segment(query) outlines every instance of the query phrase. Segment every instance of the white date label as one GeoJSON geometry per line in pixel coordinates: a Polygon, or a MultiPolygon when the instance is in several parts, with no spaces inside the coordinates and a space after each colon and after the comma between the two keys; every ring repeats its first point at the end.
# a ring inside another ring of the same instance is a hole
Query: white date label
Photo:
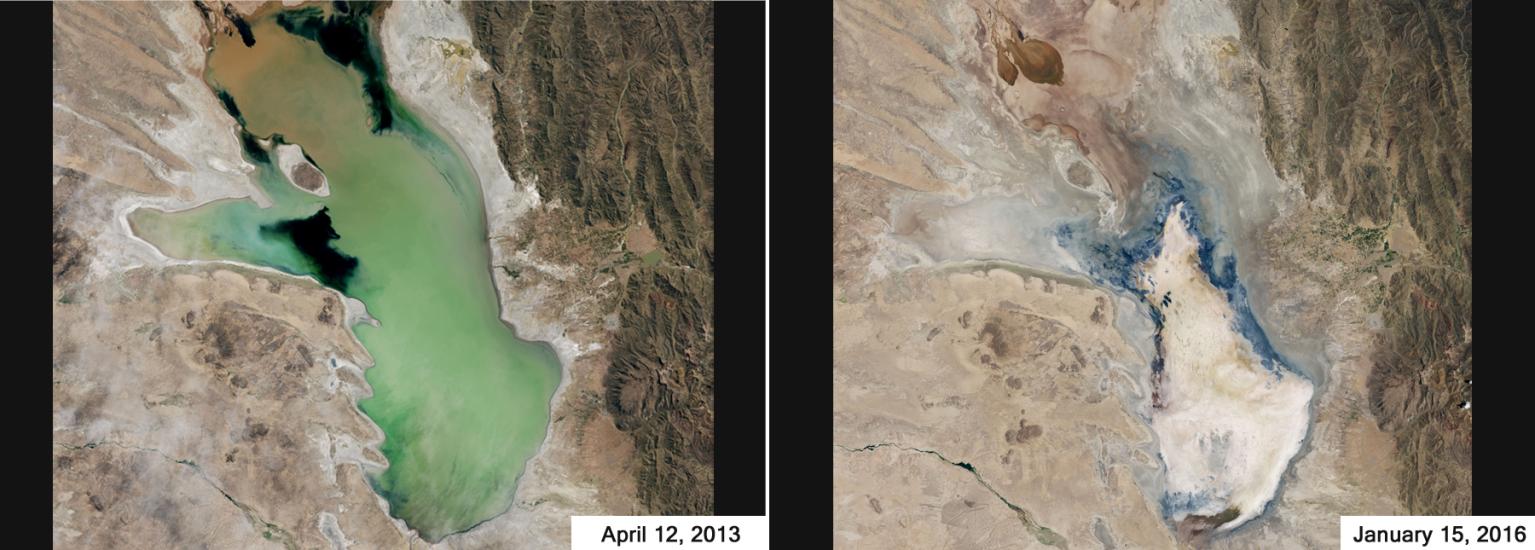
{"type": "Polygon", "coordinates": [[[727,548],[731,550],[765,550],[769,547],[766,516],[571,516],[571,550],[644,550],[685,548],[727,548]]]}
{"type": "Polygon", "coordinates": [[[1535,549],[1535,516],[1341,516],[1340,521],[1340,546],[1343,550],[1465,549],[1535,549]]]}

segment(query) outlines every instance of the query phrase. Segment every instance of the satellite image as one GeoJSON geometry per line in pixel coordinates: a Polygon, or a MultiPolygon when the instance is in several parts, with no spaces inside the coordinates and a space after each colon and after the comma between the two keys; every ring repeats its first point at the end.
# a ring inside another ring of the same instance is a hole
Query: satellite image
{"type": "Polygon", "coordinates": [[[841,548],[1337,548],[1340,515],[1469,515],[1471,506],[1471,2],[1463,1],[1089,0],[837,0],[833,14],[833,546],[841,548]]]}
{"type": "Polygon", "coordinates": [[[53,545],[62,548],[556,548],[568,545],[571,515],[710,515],[714,507],[713,318],[714,16],[706,3],[196,2],[62,2],[53,5],[53,545]]]}

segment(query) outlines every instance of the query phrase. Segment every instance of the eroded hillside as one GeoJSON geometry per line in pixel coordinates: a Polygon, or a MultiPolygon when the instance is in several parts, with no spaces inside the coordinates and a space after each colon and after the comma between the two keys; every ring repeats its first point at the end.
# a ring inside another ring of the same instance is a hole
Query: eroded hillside
{"type": "MultiPolygon", "coordinates": [[[[633,439],[636,488],[644,511],[667,514],[709,514],[713,507],[713,257],[712,208],[713,202],[712,11],[706,4],[465,3],[476,46],[491,64],[496,139],[502,162],[518,180],[533,181],[544,204],[520,220],[515,238],[495,241],[506,257],[527,257],[530,263],[568,265],[578,273],[553,288],[556,295],[596,296],[602,305],[595,314],[610,316],[609,361],[602,388],[606,416],[633,439]]],[[[538,287],[551,275],[518,264],[503,267],[513,289],[538,287]]]]}

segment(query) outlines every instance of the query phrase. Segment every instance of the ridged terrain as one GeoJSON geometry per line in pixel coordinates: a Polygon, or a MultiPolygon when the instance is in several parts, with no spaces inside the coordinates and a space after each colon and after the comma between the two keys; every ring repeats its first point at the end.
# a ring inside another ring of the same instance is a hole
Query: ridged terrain
{"type": "MultiPolygon", "coordinates": [[[[560,294],[611,297],[618,326],[609,336],[610,365],[604,378],[605,408],[615,424],[634,439],[634,473],[640,505],[651,514],[709,514],[713,507],[713,229],[712,10],[706,4],[543,4],[469,3],[464,5],[477,47],[491,64],[495,133],[502,162],[518,180],[533,182],[546,205],[521,219],[516,238],[492,242],[509,258],[523,253],[538,264],[576,265],[586,276],[564,279],[560,294]]],[[[515,285],[536,286],[542,274],[509,265],[503,268],[515,285]]]]}
{"type": "Polygon", "coordinates": [[[1242,41],[1264,68],[1260,82],[1263,131],[1270,159],[1285,178],[1300,182],[1309,198],[1328,197],[1344,208],[1349,221],[1366,227],[1349,236],[1375,250],[1385,247],[1388,261],[1402,255],[1399,267],[1382,272],[1381,309],[1385,330],[1379,338],[1368,383],[1371,409],[1382,428],[1393,433],[1402,467],[1398,475],[1403,502],[1413,514],[1470,514],[1471,498],[1471,415],[1459,405],[1470,401],[1471,355],[1471,41],[1471,2],[1462,0],[1424,3],[1234,0],[1232,4],[1242,28],[1242,41]]]}

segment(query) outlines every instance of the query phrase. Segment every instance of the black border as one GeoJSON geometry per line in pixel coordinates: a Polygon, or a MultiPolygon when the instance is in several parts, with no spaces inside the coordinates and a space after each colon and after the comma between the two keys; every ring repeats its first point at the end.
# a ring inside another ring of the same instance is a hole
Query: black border
{"type": "Polygon", "coordinates": [[[767,184],[770,204],[770,325],[769,329],[771,396],[771,501],[769,513],[775,547],[816,541],[831,536],[831,468],[832,416],[830,275],[832,266],[831,241],[830,131],[831,53],[829,35],[815,35],[810,29],[831,24],[832,3],[819,10],[780,2],[776,20],[772,22],[770,56],[770,180],[767,184]]]}
{"type": "Polygon", "coordinates": [[[763,201],[759,182],[764,182],[764,50],[765,4],[758,2],[728,2],[715,4],[715,226],[715,481],[715,515],[761,515],[765,514],[764,355],[763,201]]]}

